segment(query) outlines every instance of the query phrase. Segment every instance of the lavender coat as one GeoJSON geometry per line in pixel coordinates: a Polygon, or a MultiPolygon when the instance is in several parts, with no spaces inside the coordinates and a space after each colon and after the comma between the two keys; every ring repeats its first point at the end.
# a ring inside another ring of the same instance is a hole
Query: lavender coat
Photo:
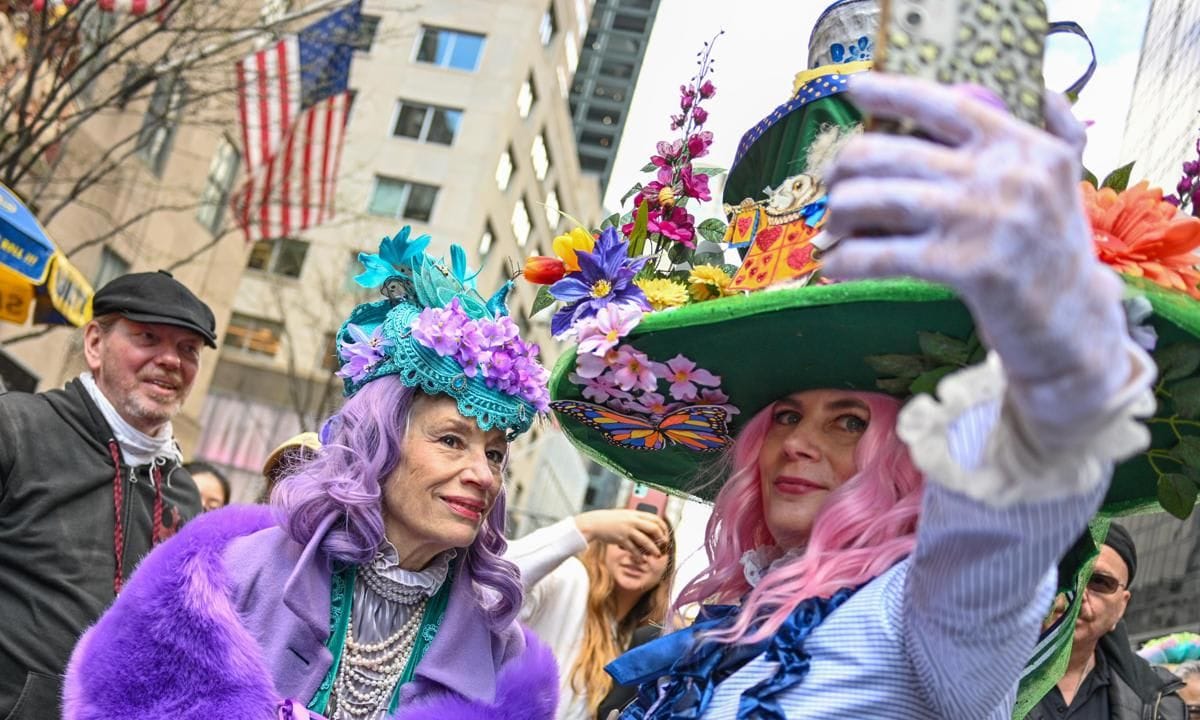
{"type": "MultiPolygon", "coordinates": [[[[276,526],[267,508],[233,507],[204,515],[146,557],[110,610],[82,637],[71,658],[64,687],[65,720],[209,719],[223,717],[270,720],[282,698],[308,702],[333,663],[325,644],[329,636],[330,574],[318,543],[335,518],[325,521],[307,546],[300,546],[276,526]]],[[[557,673],[551,652],[531,634],[514,624],[498,634],[489,630],[473,584],[460,564],[440,630],[415,672],[414,681],[402,687],[401,706],[393,720],[483,720],[551,720],[557,704],[557,673]]]]}

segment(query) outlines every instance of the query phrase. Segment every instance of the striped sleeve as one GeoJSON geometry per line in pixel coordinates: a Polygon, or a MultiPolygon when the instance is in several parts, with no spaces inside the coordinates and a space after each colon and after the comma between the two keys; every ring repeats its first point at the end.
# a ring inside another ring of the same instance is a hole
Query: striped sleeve
{"type": "MultiPolygon", "coordinates": [[[[1104,480],[1082,494],[994,507],[930,480],[925,491],[918,540],[907,582],[900,621],[907,653],[929,703],[944,718],[985,717],[1011,706],[1019,674],[1032,653],[1043,618],[1056,591],[1056,561],[1082,531],[1099,506],[1108,483],[1104,480]]],[[[992,430],[999,421],[999,402],[979,404],[951,423],[949,450],[962,467],[973,468],[985,463],[983,449],[992,430]]]]}

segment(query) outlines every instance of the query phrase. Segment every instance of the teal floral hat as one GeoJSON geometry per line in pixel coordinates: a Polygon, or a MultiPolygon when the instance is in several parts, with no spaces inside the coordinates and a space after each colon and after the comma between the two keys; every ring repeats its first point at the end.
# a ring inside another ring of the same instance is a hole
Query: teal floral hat
{"type": "Polygon", "coordinates": [[[537,415],[548,411],[547,370],[538,362],[539,346],[523,340],[505,305],[511,280],[486,301],[475,288],[475,274],[469,274],[465,250],[452,244],[450,265],[424,253],[431,239],[426,234],[410,240],[411,229],[406,226],[396,236],[382,239],[378,253],[360,253],[359,258],[366,270],[354,279],[364,288],[379,289],[384,299],[358,305],[337,333],[336,345],[346,396],[351,396],[373,379],[396,374],[404,384],[432,395],[443,394],[454,398],[463,416],[473,418],[482,429],[503,428],[510,439],[528,430],[537,415]]]}

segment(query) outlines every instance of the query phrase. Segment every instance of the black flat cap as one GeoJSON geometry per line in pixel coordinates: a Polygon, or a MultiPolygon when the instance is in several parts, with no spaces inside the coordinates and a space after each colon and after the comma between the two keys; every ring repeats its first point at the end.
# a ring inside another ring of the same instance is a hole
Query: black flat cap
{"type": "Polygon", "coordinates": [[[165,324],[186,328],[200,334],[209,347],[216,348],[215,318],[210,308],[186,287],[165,270],[154,272],[132,273],[113,279],[94,294],[92,302],[93,316],[117,313],[134,322],[165,324]]]}
{"type": "Polygon", "coordinates": [[[1113,549],[1121,558],[1128,568],[1128,579],[1127,586],[1132,584],[1137,568],[1137,556],[1135,544],[1128,530],[1116,522],[1111,522],[1104,544],[1113,549]]]}

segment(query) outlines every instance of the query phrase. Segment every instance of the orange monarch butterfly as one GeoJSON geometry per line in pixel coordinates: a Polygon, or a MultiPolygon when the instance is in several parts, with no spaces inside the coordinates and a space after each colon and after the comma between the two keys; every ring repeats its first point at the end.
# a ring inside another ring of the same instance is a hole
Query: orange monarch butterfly
{"type": "Polygon", "coordinates": [[[660,450],[677,443],[697,452],[713,452],[721,450],[732,442],[727,430],[725,409],[715,405],[691,405],[668,414],[656,421],[643,417],[623,414],[600,405],[579,401],[564,400],[551,402],[551,407],[602,433],[611,444],[637,450],[660,450]]]}

